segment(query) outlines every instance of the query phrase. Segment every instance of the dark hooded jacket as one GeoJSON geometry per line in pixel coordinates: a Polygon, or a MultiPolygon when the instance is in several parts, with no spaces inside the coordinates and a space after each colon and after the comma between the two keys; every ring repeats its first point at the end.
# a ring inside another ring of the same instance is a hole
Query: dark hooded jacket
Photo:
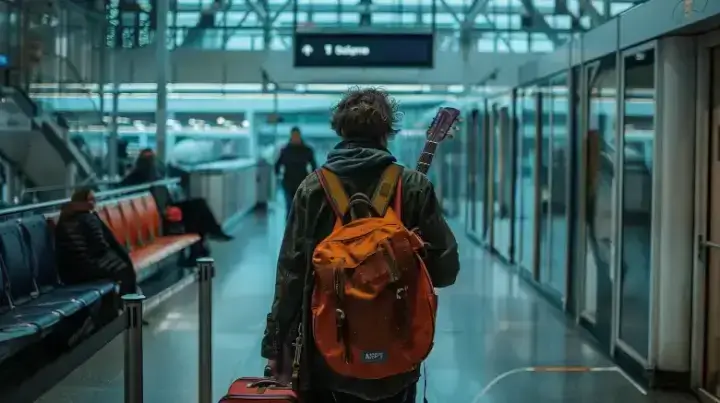
{"type": "Polygon", "coordinates": [[[56,257],[62,280],[67,283],[79,283],[108,278],[129,266],[133,267],[132,262],[123,246],[118,243],[113,234],[92,209],[91,204],[84,202],[70,202],[65,205],[55,229],[56,257]]]}
{"type": "MultiPolygon", "coordinates": [[[[308,272],[311,255],[316,245],[331,233],[335,221],[335,217],[316,175],[310,174],[302,183],[295,195],[281,247],[277,268],[275,296],[262,345],[262,356],[269,359],[286,360],[287,345],[295,336],[301,314],[307,319],[312,291],[312,282],[308,272]]],[[[459,261],[456,241],[444,218],[432,185],[425,175],[410,169],[405,169],[402,176],[402,220],[407,228],[418,228],[425,242],[429,244],[425,261],[435,287],[446,287],[454,283],[459,270],[459,261]]],[[[396,395],[419,378],[419,370],[382,380],[362,380],[346,378],[332,372],[316,351],[309,320],[303,320],[304,346],[302,354],[300,377],[302,390],[324,389],[351,394],[367,400],[375,400],[396,395]]],[[[340,177],[349,195],[359,192],[372,195],[382,173],[395,159],[385,148],[369,142],[343,141],[330,152],[325,167],[340,177]]],[[[281,366],[286,367],[287,363],[280,362],[281,366]]]]}
{"type": "Polygon", "coordinates": [[[138,158],[132,171],[120,181],[120,186],[134,186],[152,182],[163,179],[164,175],[162,169],[156,163],[154,156],[145,156],[141,155],[138,158]]]}
{"type": "Polygon", "coordinates": [[[275,173],[279,175],[280,167],[284,167],[284,172],[282,180],[282,185],[285,190],[294,190],[298,188],[308,174],[308,164],[312,170],[316,169],[316,164],[313,149],[308,146],[305,143],[295,144],[290,143],[281,149],[279,157],[275,164],[275,173]]]}

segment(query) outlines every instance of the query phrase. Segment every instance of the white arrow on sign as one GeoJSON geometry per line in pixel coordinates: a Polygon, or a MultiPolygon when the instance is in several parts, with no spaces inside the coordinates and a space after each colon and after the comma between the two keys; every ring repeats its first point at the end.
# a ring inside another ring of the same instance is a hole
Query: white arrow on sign
{"type": "Polygon", "coordinates": [[[314,50],[313,47],[307,44],[302,47],[301,52],[307,57],[308,57],[312,54],[314,50]]]}

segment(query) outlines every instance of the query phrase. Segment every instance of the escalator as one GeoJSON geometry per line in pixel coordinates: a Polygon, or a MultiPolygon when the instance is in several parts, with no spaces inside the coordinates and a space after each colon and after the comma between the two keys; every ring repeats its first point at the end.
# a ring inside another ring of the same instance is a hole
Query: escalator
{"type": "Polygon", "coordinates": [[[218,2],[212,4],[214,5],[202,11],[197,24],[189,28],[182,41],[181,47],[188,48],[217,49],[221,47],[222,43],[221,38],[225,32],[221,30],[215,30],[215,21],[218,2]]]}
{"type": "MultiPolygon", "coordinates": [[[[14,123],[6,124],[4,130],[0,129],[0,156],[7,161],[34,187],[62,187],[68,184],[94,180],[96,174],[90,160],[69,140],[69,131],[58,117],[44,111],[21,90],[15,88],[1,87],[0,92],[5,106],[0,109],[0,123],[4,120],[14,123]]],[[[40,201],[58,196],[48,194],[47,197],[37,197],[40,201]]]]}

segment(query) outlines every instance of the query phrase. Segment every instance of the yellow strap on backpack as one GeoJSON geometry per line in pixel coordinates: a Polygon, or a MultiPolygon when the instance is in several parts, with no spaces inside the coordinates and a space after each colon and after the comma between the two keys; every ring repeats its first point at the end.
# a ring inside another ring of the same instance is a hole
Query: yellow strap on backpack
{"type": "MultiPolygon", "coordinates": [[[[397,188],[397,184],[403,171],[403,166],[393,163],[385,169],[372,197],[371,202],[373,206],[380,216],[384,216],[397,188]]],[[[325,168],[322,168],[317,171],[317,176],[338,219],[342,220],[349,208],[349,198],[345,192],[343,184],[338,176],[325,168]]]]}
{"type": "Polygon", "coordinates": [[[349,199],[340,180],[337,175],[325,168],[322,168],[317,171],[318,178],[335,213],[338,220],[342,220],[347,212],[349,205],[349,199]]]}
{"type": "Polygon", "coordinates": [[[374,194],[371,200],[373,206],[381,217],[385,216],[388,207],[394,195],[397,188],[397,185],[403,171],[403,166],[393,163],[384,170],[379,183],[376,187],[374,194]]]}

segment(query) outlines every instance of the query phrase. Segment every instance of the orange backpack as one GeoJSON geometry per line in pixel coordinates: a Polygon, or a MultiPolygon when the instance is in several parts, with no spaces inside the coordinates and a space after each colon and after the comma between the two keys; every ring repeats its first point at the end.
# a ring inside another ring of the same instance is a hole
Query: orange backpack
{"type": "Polygon", "coordinates": [[[433,346],[437,301],[429,274],[419,254],[423,247],[422,239],[405,227],[400,219],[402,166],[392,164],[383,174],[372,199],[361,193],[348,197],[339,178],[328,170],[322,169],[316,172],[337,218],[333,232],[316,246],[312,257],[315,284],[312,299],[312,328],[317,349],[331,368],[340,375],[361,379],[381,379],[415,370],[429,354],[433,346]],[[396,193],[394,209],[388,206],[396,193]]]}

